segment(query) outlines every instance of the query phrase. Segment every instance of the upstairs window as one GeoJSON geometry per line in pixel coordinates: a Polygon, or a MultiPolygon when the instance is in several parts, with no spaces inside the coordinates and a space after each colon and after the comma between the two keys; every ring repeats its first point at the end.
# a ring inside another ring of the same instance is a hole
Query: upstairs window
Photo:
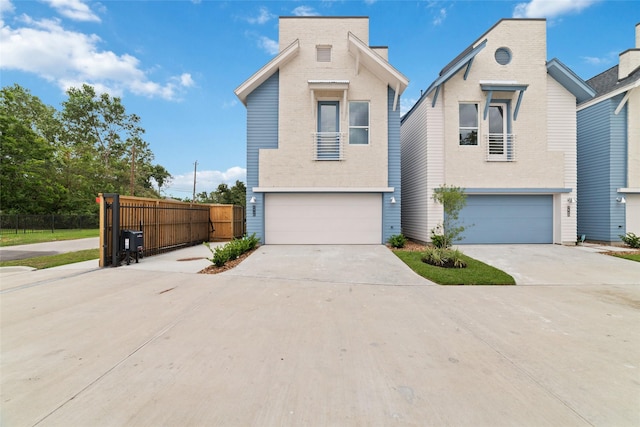
{"type": "Polygon", "coordinates": [[[331,56],[332,46],[328,45],[320,45],[316,46],[316,58],[317,62],[331,62],[331,56]]]}
{"type": "Polygon", "coordinates": [[[461,103],[459,106],[459,145],[478,145],[478,103],[461,103]]]}
{"type": "Polygon", "coordinates": [[[365,145],[369,144],[369,102],[363,101],[353,101],[349,103],[349,145],[365,145]]]}

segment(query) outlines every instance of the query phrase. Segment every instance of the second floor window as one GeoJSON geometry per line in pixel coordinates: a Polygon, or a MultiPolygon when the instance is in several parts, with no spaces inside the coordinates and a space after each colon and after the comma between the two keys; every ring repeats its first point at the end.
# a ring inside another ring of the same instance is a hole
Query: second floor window
{"type": "Polygon", "coordinates": [[[354,145],[365,145],[369,144],[369,102],[363,101],[351,101],[349,104],[349,144],[354,145]]]}
{"type": "Polygon", "coordinates": [[[459,145],[478,145],[478,103],[461,103],[459,106],[459,145]]]}

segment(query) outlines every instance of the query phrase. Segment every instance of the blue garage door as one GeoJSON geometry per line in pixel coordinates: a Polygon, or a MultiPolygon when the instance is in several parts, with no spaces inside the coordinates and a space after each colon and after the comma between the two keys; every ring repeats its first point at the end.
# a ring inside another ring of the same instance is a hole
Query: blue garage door
{"type": "Polygon", "coordinates": [[[486,244],[493,243],[497,244],[520,243],[553,243],[553,200],[551,195],[468,195],[466,205],[460,214],[461,223],[468,227],[463,234],[464,238],[459,244],[486,244]]]}

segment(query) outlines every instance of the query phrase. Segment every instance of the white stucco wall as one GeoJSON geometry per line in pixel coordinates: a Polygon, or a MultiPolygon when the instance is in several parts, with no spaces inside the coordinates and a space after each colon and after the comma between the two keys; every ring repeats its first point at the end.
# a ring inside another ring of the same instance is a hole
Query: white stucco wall
{"type": "Polygon", "coordinates": [[[356,187],[384,187],[388,186],[387,107],[388,96],[387,85],[363,66],[357,71],[355,58],[348,50],[348,32],[352,33],[362,41],[368,44],[368,19],[360,18],[284,18],[280,20],[280,48],[284,48],[297,39],[300,44],[299,55],[280,69],[279,118],[279,134],[278,149],[260,150],[260,187],[284,187],[305,188],[316,187],[333,188],[356,187]],[[339,90],[319,91],[311,92],[308,80],[349,80],[347,101],[370,101],[370,118],[369,145],[363,146],[344,144],[344,161],[314,161],[313,133],[317,130],[317,101],[322,100],[340,101],[340,131],[348,135],[348,105],[344,104],[343,91],[339,90]],[[332,50],[330,63],[316,61],[316,49],[317,45],[330,45],[332,50]]]}

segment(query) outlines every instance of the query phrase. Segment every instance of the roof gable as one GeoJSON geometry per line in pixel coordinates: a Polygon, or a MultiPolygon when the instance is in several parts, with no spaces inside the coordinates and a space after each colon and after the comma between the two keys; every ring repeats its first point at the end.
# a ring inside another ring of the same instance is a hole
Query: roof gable
{"type": "Polygon", "coordinates": [[[547,62],[547,73],[565,88],[575,96],[578,103],[583,102],[592,98],[595,96],[596,92],[592,87],[574,73],[565,65],[557,59],[555,58],[547,62]]]}
{"type": "Polygon", "coordinates": [[[239,99],[246,105],[246,99],[251,92],[252,92],[283,66],[298,55],[300,45],[299,40],[295,40],[264,66],[238,87],[234,92],[239,99]]]}

